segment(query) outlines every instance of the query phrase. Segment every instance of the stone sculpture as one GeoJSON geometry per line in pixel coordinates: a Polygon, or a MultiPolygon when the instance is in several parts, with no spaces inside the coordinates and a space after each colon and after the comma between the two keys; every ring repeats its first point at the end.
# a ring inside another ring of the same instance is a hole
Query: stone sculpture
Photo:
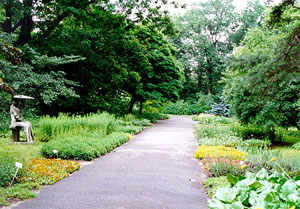
{"type": "Polygon", "coordinates": [[[20,135],[20,129],[23,128],[24,128],[24,132],[26,137],[26,141],[29,143],[35,142],[34,141],[34,137],[31,123],[23,120],[22,111],[24,103],[23,104],[24,101],[21,102],[23,103],[19,106],[18,98],[19,99],[33,99],[33,98],[25,96],[14,96],[12,103],[11,107],[10,105],[11,122],[10,129],[12,129],[12,135],[13,141],[19,141],[20,135]]]}

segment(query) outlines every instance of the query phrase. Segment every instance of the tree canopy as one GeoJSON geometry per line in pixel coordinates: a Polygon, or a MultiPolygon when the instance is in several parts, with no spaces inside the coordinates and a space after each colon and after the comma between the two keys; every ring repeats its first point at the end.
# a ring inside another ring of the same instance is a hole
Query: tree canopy
{"type": "Polygon", "coordinates": [[[282,126],[285,127],[296,126],[299,130],[299,103],[300,89],[299,46],[300,40],[299,9],[297,4],[283,7],[285,8],[280,15],[280,20],[274,18],[274,11],[277,11],[277,7],[273,8],[268,15],[266,23],[272,23],[261,28],[253,29],[248,32],[240,47],[237,47],[228,61],[229,65],[224,80],[226,84],[226,94],[228,99],[233,106],[238,117],[245,123],[249,122],[262,124],[268,127],[282,126]]]}

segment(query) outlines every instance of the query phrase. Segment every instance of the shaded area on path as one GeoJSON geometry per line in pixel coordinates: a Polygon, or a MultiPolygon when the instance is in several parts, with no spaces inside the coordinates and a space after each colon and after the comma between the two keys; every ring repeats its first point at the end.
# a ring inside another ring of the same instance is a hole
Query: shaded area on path
{"type": "Polygon", "coordinates": [[[74,173],[71,177],[64,179],[52,186],[44,188],[39,194],[37,198],[27,201],[13,208],[24,209],[97,209],[103,208],[108,209],[175,209],[207,209],[207,197],[203,192],[199,180],[202,176],[202,171],[197,161],[193,159],[193,154],[197,148],[196,141],[193,131],[194,122],[188,116],[174,116],[167,120],[161,121],[152,128],[144,130],[141,134],[134,136],[132,140],[114,151],[96,160],[91,164],[85,166],[78,172],[74,173]]]}

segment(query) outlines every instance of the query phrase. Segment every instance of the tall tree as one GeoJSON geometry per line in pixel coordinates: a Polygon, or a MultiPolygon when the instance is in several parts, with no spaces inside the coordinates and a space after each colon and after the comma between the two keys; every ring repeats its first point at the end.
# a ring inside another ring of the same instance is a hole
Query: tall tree
{"type": "Polygon", "coordinates": [[[243,123],[257,123],[265,125],[272,128],[279,126],[287,127],[294,126],[299,129],[299,117],[300,115],[298,103],[300,96],[300,71],[299,67],[300,63],[300,45],[299,4],[286,6],[282,11],[280,21],[272,19],[273,12],[267,15],[267,23],[274,22],[261,29],[250,30],[243,41],[241,46],[235,49],[229,61],[228,68],[225,80],[226,84],[225,91],[230,102],[233,106],[238,117],[243,123]]]}
{"type": "MultiPolygon", "coordinates": [[[[208,93],[215,93],[218,91],[217,86],[217,81],[221,78],[221,73],[224,69],[224,58],[231,48],[231,44],[229,40],[229,34],[233,32],[237,24],[237,15],[234,11],[234,7],[232,4],[232,0],[220,1],[222,0],[211,0],[206,2],[194,5],[192,9],[188,11],[182,16],[176,18],[176,22],[180,29],[180,36],[174,41],[178,49],[179,47],[179,52],[180,60],[185,64],[192,63],[184,67],[185,71],[186,77],[192,77],[196,75],[199,90],[208,93]]],[[[187,78],[189,81],[191,78],[187,78]]]]}

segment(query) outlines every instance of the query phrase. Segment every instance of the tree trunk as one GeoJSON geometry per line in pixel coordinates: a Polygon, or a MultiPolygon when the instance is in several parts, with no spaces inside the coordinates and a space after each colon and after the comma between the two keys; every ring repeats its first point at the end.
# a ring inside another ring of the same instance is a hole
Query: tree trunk
{"type": "Polygon", "coordinates": [[[9,0],[4,6],[6,19],[1,25],[3,32],[10,33],[12,32],[12,13],[11,8],[12,8],[11,4],[11,0],[9,0]]]}
{"type": "Polygon", "coordinates": [[[143,101],[141,99],[140,104],[139,115],[142,115],[143,107],[143,101]]]}
{"type": "Polygon", "coordinates": [[[32,5],[32,0],[24,0],[24,2],[23,4],[27,11],[25,12],[24,13],[24,17],[21,23],[21,28],[19,37],[16,43],[14,44],[19,45],[23,45],[31,40],[31,33],[33,29],[33,21],[31,13],[32,5]]]}
{"type": "Polygon", "coordinates": [[[198,69],[198,87],[201,92],[202,89],[202,72],[199,66],[198,69]]]}
{"type": "Polygon", "coordinates": [[[132,113],[134,105],[136,101],[134,96],[132,96],[130,103],[130,104],[129,108],[128,113],[132,113]]]}

